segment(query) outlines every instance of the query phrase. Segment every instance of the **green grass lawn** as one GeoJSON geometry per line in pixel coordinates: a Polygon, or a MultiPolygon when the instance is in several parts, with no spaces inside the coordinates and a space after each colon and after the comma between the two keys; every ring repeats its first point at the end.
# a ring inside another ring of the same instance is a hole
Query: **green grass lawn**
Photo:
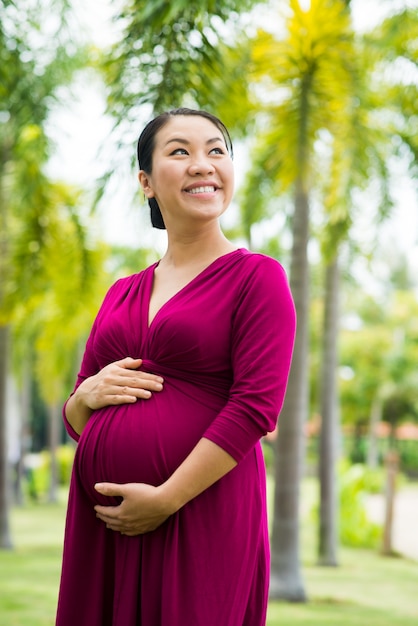
{"type": "Polygon", "coordinates": [[[12,537],[14,549],[10,551],[0,551],[0,624],[6,626],[52,626],[54,622],[62,549],[65,514],[65,495],[62,495],[59,504],[31,504],[21,508],[15,508],[12,513],[11,520],[12,537]]]}
{"type": "MultiPolygon", "coordinates": [[[[363,550],[342,549],[340,553],[340,568],[323,568],[315,565],[314,530],[306,521],[303,530],[303,574],[309,601],[304,604],[270,603],[267,626],[418,626],[418,563],[398,558],[384,558],[375,553],[363,550]]],[[[65,509],[65,496],[57,505],[46,504],[30,505],[14,509],[11,517],[14,551],[0,551],[0,624],[6,626],[53,626],[60,569],[65,509]]]]}

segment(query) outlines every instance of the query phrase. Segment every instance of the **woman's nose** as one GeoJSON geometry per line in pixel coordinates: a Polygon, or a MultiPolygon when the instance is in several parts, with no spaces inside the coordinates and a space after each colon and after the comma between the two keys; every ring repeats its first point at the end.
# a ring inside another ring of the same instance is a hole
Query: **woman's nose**
{"type": "Polygon", "coordinates": [[[214,169],[213,165],[210,160],[205,156],[196,156],[190,164],[189,169],[190,174],[195,175],[199,174],[204,175],[208,174],[213,173],[214,169]]]}

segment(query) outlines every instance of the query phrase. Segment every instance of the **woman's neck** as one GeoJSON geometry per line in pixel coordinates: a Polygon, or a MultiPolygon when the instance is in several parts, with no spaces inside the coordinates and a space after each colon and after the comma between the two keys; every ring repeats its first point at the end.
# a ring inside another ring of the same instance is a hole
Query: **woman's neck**
{"type": "Polygon", "coordinates": [[[169,237],[167,249],[161,261],[161,264],[178,268],[193,264],[203,265],[212,261],[217,258],[238,248],[228,240],[220,230],[219,232],[210,236],[206,232],[201,236],[196,235],[188,237],[184,236],[180,237],[169,237]]]}

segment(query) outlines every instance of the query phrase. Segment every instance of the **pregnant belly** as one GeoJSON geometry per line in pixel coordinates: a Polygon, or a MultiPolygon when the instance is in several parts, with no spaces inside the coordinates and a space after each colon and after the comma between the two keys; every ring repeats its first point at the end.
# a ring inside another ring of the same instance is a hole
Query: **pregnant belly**
{"type": "Polygon", "coordinates": [[[95,412],[90,419],[80,439],[75,460],[75,469],[88,496],[95,502],[99,501],[98,493],[93,489],[96,482],[114,482],[118,483],[141,482],[157,485],[165,481],[182,462],[198,442],[221,407],[220,399],[212,396],[196,399],[166,384],[163,392],[154,395],[148,400],[140,400],[133,404],[107,407],[95,412]]]}

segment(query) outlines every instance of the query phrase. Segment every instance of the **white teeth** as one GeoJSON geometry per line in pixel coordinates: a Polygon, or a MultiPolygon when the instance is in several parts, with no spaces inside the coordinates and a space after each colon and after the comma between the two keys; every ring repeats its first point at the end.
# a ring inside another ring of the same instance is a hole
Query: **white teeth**
{"type": "Polygon", "coordinates": [[[194,194],[201,193],[208,193],[216,191],[214,186],[202,186],[200,187],[193,188],[189,190],[188,189],[188,193],[194,194]]]}

